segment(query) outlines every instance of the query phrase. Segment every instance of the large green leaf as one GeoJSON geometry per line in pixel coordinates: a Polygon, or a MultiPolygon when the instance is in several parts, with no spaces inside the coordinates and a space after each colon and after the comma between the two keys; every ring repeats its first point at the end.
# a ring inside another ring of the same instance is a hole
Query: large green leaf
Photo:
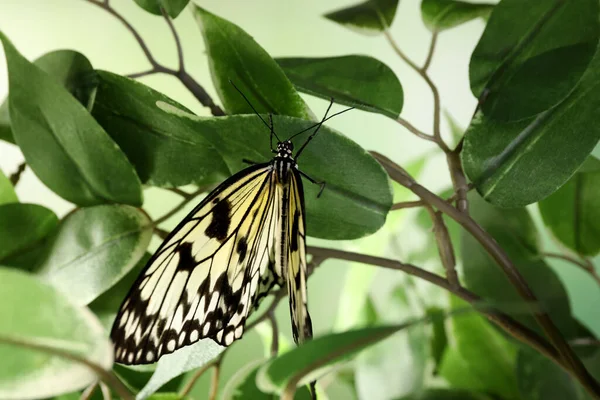
{"type": "Polygon", "coordinates": [[[600,106],[600,52],[598,52],[592,61],[588,70],[574,91],[559,105],[537,117],[516,122],[506,123],[495,121],[480,114],[472,123],[466,133],[462,158],[465,171],[470,180],[474,183],[478,191],[486,200],[504,207],[517,207],[536,202],[548,196],[564,184],[586,159],[600,139],[600,125],[596,123],[597,111],[600,106]]]}
{"type": "Polygon", "coordinates": [[[403,91],[400,82],[394,73],[387,65],[372,57],[356,55],[321,58],[280,58],[276,60],[288,77],[299,91],[327,99],[333,98],[336,103],[347,105],[372,112],[380,113],[394,119],[398,117],[402,109],[403,101],[403,91]]]}
{"type": "Polygon", "coordinates": [[[4,35],[0,33],[0,39],[3,44],[9,72],[9,105],[11,125],[14,137],[22,151],[28,164],[40,179],[51,189],[65,199],[80,205],[90,205],[111,202],[125,203],[139,205],[143,202],[140,182],[134,170],[121,151],[81,104],[62,86],[22,56],[4,35]]]}
{"type": "MultiPolygon", "coordinates": [[[[310,236],[331,239],[348,239],[360,237],[374,232],[381,227],[391,206],[391,192],[387,176],[379,164],[364,150],[347,138],[323,125],[319,133],[305,149],[298,161],[300,170],[318,181],[323,181],[327,183],[321,197],[317,198],[320,187],[307,181],[304,186],[307,215],[307,232],[310,236]]],[[[199,118],[161,103],[165,111],[179,115],[190,123],[195,130],[213,143],[223,156],[231,171],[235,172],[247,166],[242,160],[247,159],[257,162],[269,162],[273,156],[270,151],[268,130],[255,115],[242,115],[213,118],[199,118]]],[[[275,116],[273,120],[276,131],[282,139],[311,126],[311,122],[284,116],[275,116]]],[[[305,139],[307,135],[301,135],[294,140],[297,149],[305,139]]]]}
{"type": "Polygon", "coordinates": [[[566,97],[580,79],[593,56],[598,42],[599,31],[598,0],[563,1],[559,0],[538,0],[531,2],[519,0],[503,0],[494,9],[484,32],[471,58],[470,69],[471,88],[476,97],[485,96],[482,108],[484,114],[500,120],[515,120],[532,116],[552,107],[566,97]]]}
{"type": "Polygon", "coordinates": [[[149,12],[156,15],[162,15],[161,9],[164,9],[167,14],[172,18],[176,18],[185,8],[189,2],[189,0],[134,0],[140,7],[149,12]]]}
{"type": "MultiPolygon", "coordinates": [[[[43,55],[34,61],[33,64],[51,76],[56,82],[61,84],[85,107],[89,109],[93,101],[97,81],[95,72],[91,64],[87,58],[80,53],[70,50],[56,50],[43,55]]],[[[0,139],[14,143],[14,139],[10,128],[10,122],[8,98],[0,106],[0,139]]]]}
{"type": "Polygon", "coordinates": [[[392,25],[398,4],[399,0],[368,0],[364,2],[353,6],[328,13],[324,17],[358,32],[369,35],[379,34],[392,25]]]}
{"type": "MultiPolygon", "coordinates": [[[[473,313],[454,316],[450,323],[450,331],[454,339],[450,341],[451,345],[445,352],[439,372],[454,388],[486,392],[503,398],[519,400],[516,378],[513,371],[516,362],[517,348],[493,327],[481,316],[473,313]]],[[[465,302],[452,295],[450,300],[453,310],[464,306],[465,302]]]]}
{"type": "Polygon", "coordinates": [[[494,4],[484,3],[473,3],[455,0],[422,0],[421,5],[421,12],[423,20],[428,29],[432,31],[441,31],[455,27],[477,18],[483,18],[487,20],[494,7],[494,4]]]}
{"type": "Polygon", "coordinates": [[[0,205],[8,203],[14,203],[19,201],[13,186],[11,182],[1,169],[0,171],[0,205]]]}
{"type": "Polygon", "coordinates": [[[279,66],[271,57],[254,39],[238,26],[197,6],[194,13],[203,34],[210,66],[212,79],[227,112],[233,114],[251,113],[252,109],[231,83],[235,84],[259,113],[270,113],[311,119],[311,112],[279,66]]]}
{"type": "Polygon", "coordinates": [[[107,369],[112,366],[112,347],[97,319],[87,309],[75,306],[66,299],[55,289],[45,284],[31,275],[12,269],[0,268],[0,355],[0,399],[44,398],[81,389],[95,381],[97,377],[88,367],[33,347],[42,346],[58,350],[82,357],[107,369]]]}
{"type": "Polygon", "coordinates": [[[590,256],[597,254],[600,250],[600,209],[598,202],[600,195],[600,161],[591,156],[574,175],[558,190],[538,204],[543,220],[558,240],[566,246],[581,255],[590,256]]]}
{"type": "Polygon", "coordinates": [[[152,236],[151,222],[147,215],[135,208],[124,205],[103,205],[78,210],[64,219],[53,241],[47,257],[38,269],[38,273],[46,280],[63,292],[73,303],[83,305],[88,304],[116,283],[132,269],[144,254],[152,236]]]}
{"type": "Polygon", "coordinates": [[[0,205],[0,263],[21,253],[26,253],[53,231],[54,231],[58,224],[58,218],[52,211],[42,206],[33,204],[11,203],[0,205]]]}
{"type": "Polygon", "coordinates": [[[99,84],[92,114],[124,152],[135,167],[138,174],[143,183],[163,187],[176,187],[193,183],[201,185],[217,183],[230,175],[230,171],[217,150],[201,134],[180,118],[164,112],[156,106],[157,102],[163,102],[187,112],[185,108],[171,99],[141,83],[106,71],[98,71],[99,84]]]}
{"type": "MultiPolygon", "coordinates": [[[[499,209],[486,202],[474,192],[469,197],[471,215],[497,242],[506,252],[537,298],[539,303],[532,306],[547,312],[564,335],[569,338],[574,337],[577,331],[577,323],[572,317],[567,293],[562,283],[554,271],[543,261],[538,252],[535,226],[526,209],[499,209]]],[[[513,317],[531,328],[540,332],[538,325],[529,313],[529,308],[497,264],[471,235],[463,233],[462,246],[464,281],[467,287],[513,317]]]]}

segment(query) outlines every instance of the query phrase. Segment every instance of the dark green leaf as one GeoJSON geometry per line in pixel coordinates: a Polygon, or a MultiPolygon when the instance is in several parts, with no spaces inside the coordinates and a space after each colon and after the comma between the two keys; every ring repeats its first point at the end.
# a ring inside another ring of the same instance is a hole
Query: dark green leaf
{"type": "Polygon", "coordinates": [[[435,365],[435,373],[439,370],[444,353],[448,345],[448,340],[446,330],[445,314],[444,310],[438,307],[431,307],[427,309],[426,314],[430,317],[432,324],[432,331],[430,340],[431,352],[435,365]]]}
{"type": "MultiPolygon", "coordinates": [[[[458,389],[474,390],[485,392],[509,399],[519,399],[516,379],[513,372],[516,359],[516,346],[507,340],[482,317],[473,311],[472,313],[457,315],[450,321],[450,332],[455,338],[449,342],[453,344],[445,352],[439,374],[446,379],[452,386],[458,389]]],[[[463,307],[467,303],[451,295],[451,305],[455,310],[463,307]]]]}
{"type": "Polygon", "coordinates": [[[422,392],[414,394],[404,397],[398,400],[492,400],[488,396],[480,393],[457,389],[429,389],[422,392]]]}
{"type": "Polygon", "coordinates": [[[238,26],[213,14],[197,6],[194,14],[203,34],[214,84],[227,112],[231,114],[253,113],[252,109],[231,83],[235,84],[259,113],[269,113],[293,116],[307,119],[311,119],[311,112],[279,66],[263,48],[249,35],[238,26]]]}
{"type": "Polygon", "coordinates": [[[584,256],[592,256],[600,252],[600,208],[598,204],[600,197],[600,161],[591,156],[574,175],[561,188],[539,203],[539,208],[545,223],[560,242],[577,253],[584,256]]]}
{"type": "Polygon", "coordinates": [[[41,206],[33,204],[12,203],[0,205],[0,244],[0,262],[4,262],[8,258],[13,257],[20,253],[24,253],[28,251],[53,231],[54,231],[58,224],[58,218],[52,211],[41,206]]]}
{"type": "Polygon", "coordinates": [[[124,152],[135,167],[138,174],[143,183],[163,187],[176,187],[193,183],[198,185],[218,183],[231,174],[218,151],[201,134],[180,118],[167,113],[156,106],[159,101],[188,112],[184,107],[158,92],[139,82],[104,71],[98,71],[99,84],[92,114],[124,152]]]}
{"type": "Polygon", "coordinates": [[[0,33],[0,39],[3,43],[9,72],[9,105],[11,125],[15,139],[22,151],[28,164],[40,179],[51,189],[65,199],[80,205],[90,205],[111,202],[127,203],[137,205],[142,204],[142,195],[140,182],[134,170],[122,152],[79,102],[66,90],[40,69],[23,58],[4,35],[0,33]]]}
{"type": "Polygon", "coordinates": [[[578,389],[574,382],[569,375],[552,361],[530,348],[523,347],[519,350],[515,374],[518,381],[519,390],[523,398],[529,400],[561,400],[570,399],[575,400],[579,398],[578,389]]]}
{"type": "Polygon", "coordinates": [[[475,3],[453,0],[422,0],[421,5],[421,12],[423,20],[428,29],[432,31],[441,31],[455,27],[472,20],[480,17],[487,20],[494,7],[494,4],[484,3],[475,3]]]}
{"type": "Polygon", "coordinates": [[[403,325],[365,328],[356,330],[322,336],[307,342],[301,346],[275,358],[260,368],[257,378],[258,387],[264,392],[280,394],[290,382],[301,382],[303,377],[307,382],[315,378],[306,378],[310,373],[350,357],[363,349],[384,339],[409,325],[403,325]]]}
{"type": "MultiPolygon", "coordinates": [[[[540,257],[537,247],[537,235],[534,224],[526,209],[500,209],[486,202],[475,193],[470,193],[469,198],[471,215],[498,243],[504,249],[539,301],[535,306],[548,313],[556,325],[566,337],[573,338],[578,325],[572,317],[567,293],[562,283],[556,274],[540,257]]],[[[472,236],[464,233],[462,243],[464,281],[467,287],[516,319],[539,332],[539,327],[529,312],[529,308],[524,302],[508,279],[495,262],[472,236]]]]}
{"type": "Polygon", "coordinates": [[[186,6],[190,0],[134,0],[140,7],[149,12],[156,15],[162,15],[161,8],[172,18],[176,18],[186,6]]]}
{"type": "Polygon", "coordinates": [[[370,35],[381,33],[389,27],[393,22],[398,4],[398,0],[368,0],[362,3],[326,14],[324,17],[358,32],[370,35]]]}
{"type": "MultiPolygon", "coordinates": [[[[87,58],[80,53],[70,50],[58,50],[46,54],[35,60],[33,64],[51,76],[56,82],[61,84],[85,107],[89,109],[92,105],[97,84],[97,80],[95,72],[91,64],[87,58]]],[[[0,138],[15,144],[10,127],[10,121],[8,101],[7,98],[0,106],[0,138]]]]}
{"type": "Polygon", "coordinates": [[[134,267],[146,251],[152,235],[151,221],[146,214],[133,207],[122,205],[103,205],[79,210],[65,218],[54,238],[47,257],[38,269],[38,273],[47,281],[59,289],[76,304],[84,305],[89,303],[116,283],[134,267]]]}
{"type": "MultiPolygon", "coordinates": [[[[391,192],[387,176],[379,164],[365,151],[352,141],[324,125],[319,133],[306,148],[298,162],[300,169],[317,181],[323,181],[327,183],[321,197],[317,198],[320,187],[307,181],[304,186],[307,215],[307,232],[310,236],[331,239],[348,239],[360,237],[374,232],[381,227],[391,206],[391,192]]],[[[172,112],[187,120],[196,131],[208,140],[220,151],[231,171],[236,172],[248,166],[242,160],[247,159],[257,162],[269,162],[273,156],[270,151],[268,130],[255,115],[243,115],[213,118],[198,118],[174,108],[165,106],[165,111],[172,112]]],[[[276,130],[282,139],[313,125],[309,121],[283,116],[274,116],[273,121],[276,130]]],[[[297,149],[305,139],[306,135],[301,135],[294,140],[297,149]]]]}
{"type": "MultiPolygon", "coordinates": [[[[131,366],[116,364],[114,366],[114,371],[123,382],[127,384],[128,387],[133,388],[136,392],[140,390],[148,383],[155,371],[156,364],[136,366],[131,366]]],[[[184,378],[184,374],[172,379],[160,387],[160,392],[176,391],[179,389],[184,378]]],[[[162,394],[163,393],[156,393],[149,398],[162,394]]]]}
{"type": "Polygon", "coordinates": [[[367,111],[379,113],[394,119],[398,117],[402,109],[403,101],[403,91],[400,82],[392,70],[382,62],[372,57],[356,55],[324,58],[280,58],[276,60],[288,77],[299,91],[327,99],[333,98],[336,103],[343,104],[367,111]]]}
{"type": "Polygon", "coordinates": [[[462,158],[465,171],[470,180],[474,182],[478,191],[486,200],[503,207],[515,207],[522,206],[541,200],[555,191],[566,182],[584,161],[594,148],[600,138],[600,125],[596,123],[600,100],[598,93],[600,86],[600,52],[598,52],[578,86],[561,104],[535,118],[509,123],[501,123],[490,119],[480,114],[466,132],[462,158]]]}
{"type": "Polygon", "coordinates": [[[519,0],[503,0],[494,9],[484,32],[471,58],[470,69],[471,88],[476,97],[484,96],[482,110],[487,116],[506,121],[530,117],[550,108],[565,98],[581,78],[594,54],[598,43],[599,28],[597,0],[564,1],[560,0],[538,0],[530,3],[519,0]]]}
{"type": "Polygon", "coordinates": [[[14,203],[19,201],[13,186],[11,182],[5,174],[0,169],[0,205],[8,203],[14,203]]]}
{"type": "Polygon", "coordinates": [[[44,398],[81,389],[98,379],[96,374],[86,366],[76,362],[38,350],[31,349],[31,345],[46,346],[83,357],[103,368],[110,369],[112,362],[112,346],[100,324],[89,310],[75,306],[61,295],[57,290],[45,284],[34,276],[12,269],[0,268],[0,355],[0,398],[6,399],[27,398],[44,398]]]}

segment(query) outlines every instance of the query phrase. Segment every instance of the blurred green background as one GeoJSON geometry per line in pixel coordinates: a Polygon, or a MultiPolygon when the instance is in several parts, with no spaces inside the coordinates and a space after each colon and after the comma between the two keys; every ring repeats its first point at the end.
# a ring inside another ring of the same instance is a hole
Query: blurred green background
{"type": "MultiPolygon", "coordinates": [[[[202,0],[195,3],[240,26],[274,57],[310,57],[363,54],[380,59],[394,70],[404,87],[404,105],[402,116],[424,131],[431,131],[432,97],[423,80],[398,57],[383,37],[358,35],[321,17],[326,13],[355,3],[347,0],[306,0],[298,1],[262,0],[202,0]]],[[[146,58],[132,36],[119,21],[104,11],[82,0],[1,0],[0,5],[0,29],[8,36],[23,55],[32,60],[52,50],[73,49],[83,53],[96,68],[123,74],[141,72],[149,68],[146,58]]],[[[423,306],[444,305],[448,300],[446,294],[428,284],[409,279],[397,272],[337,261],[327,261],[309,279],[309,301],[316,335],[360,324],[364,317],[362,312],[367,293],[371,293],[374,309],[388,321],[401,321],[417,313],[423,306]],[[393,306],[393,298],[402,304],[401,308],[393,306]]],[[[383,153],[418,175],[420,182],[438,192],[451,186],[445,159],[433,144],[417,138],[389,118],[356,110],[327,122],[333,127],[351,138],[365,148],[383,153]]],[[[439,38],[430,73],[440,91],[445,112],[462,128],[468,125],[476,103],[469,89],[468,66],[470,55],[484,28],[483,20],[475,20],[443,33],[439,38]]],[[[309,244],[337,247],[413,262],[435,271],[442,270],[437,259],[422,254],[435,252],[427,238],[430,233],[418,225],[415,211],[395,211],[390,214],[384,228],[370,237],[355,241],[333,242],[309,239],[309,244]]],[[[111,4],[138,30],[157,59],[167,66],[176,67],[176,51],[172,36],[162,18],[148,14],[131,0],[112,0],[111,4]]],[[[549,260],[567,287],[575,316],[587,322],[595,334],[600,336],[600,320],[591,304],[600,304],[600,290],[585,272],[561,261],[549,260]]],[[[420,20],[420,0],[402,0],[390,31],[402,49],[419,65],[424,61],[431,35],[420,20]]],[[[187,70],[218,100],[210,77],[202,36],[189,10],[184,12],[173,22],[182,38],[187,70]]],[[[398,396],[410,392],[412,358],[402,356],[402,349],[411,346],[410,334],[394,338],[398,352],[392,360],[376,356],[376,349],[367,355],[378,359],[378,367],[370,371],[367,361],[364,374],[375,388],[383,367],[393,369],[401,381],[393,391],[398,396]]],[[[62,217],[74,207],[43,186],[31,171],[27,169],[16,188],[20,201],[43,204],[62,217]]],[[[265,355],[261,336],[269,337],[268,329],[249,332],[243,341],[235,344],[225,360],[222,383],[243,365],[265,355]]],[[[180,102],[201,116],[209,114],[176,79],[167,76],[153,75],[140,80],[180,102]]],[[[159,216],[179,200],[171,193],[155,188],[145,190],[145,207],[153,217],[159,216]]],[[[23,160],[18,147],[0,141],[0,168],[9,176],[23,160]]],[[[332,398],[347,398],[347,388],[338,380],[321,382],[332,398]]],[[[291,342],[287,304],[282,302],[277,311],[282,333],[291,342]]],[[[317,116],[322,115],[328,105],[326,101],[302,95],[317,116]]],[[[0,62],[0,99],[7,95],[7,72],[3,55],[0,62]]],[[[205,375],[194,392],[201,399],[208,388],[209,375],[205,375]]],[[[453,143],[448,121],[443,120],[443,132],[449,142],[453,143]]],[[[406,193],[396,188],[397,200],[411,200],[406,193]]],[[[373,392],[369,398],[384,399],[390,394],[373,392]]],[[[544,249],[551,250],[556,246],[546,236],[544,249]]],[[[539,224],[537,208],[529,208],[539,224]]],[[[170,221],[174,227],[177,217],[170,221]]]]}

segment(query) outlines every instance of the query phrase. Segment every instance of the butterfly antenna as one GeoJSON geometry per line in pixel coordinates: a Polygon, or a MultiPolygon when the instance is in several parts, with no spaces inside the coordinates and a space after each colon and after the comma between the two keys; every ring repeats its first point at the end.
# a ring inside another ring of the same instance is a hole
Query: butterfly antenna
{"type": "Polygon", "coordinates": [[[307,139],[298,151],[295,156],[296,161],[297,160],[306,146],[315,136],[318,132],[325,121],[326,121],[328,112],[329,112],[334,102],[334,98],[331,98],[331,100],[322,120],[316,125],[316,129],[315,130],[307,139]]]}
{"type": "Polygon", "coordinates": [[[288,140],[290,140],[297,136],[310,130],[327,121],[337,116],[346,112],[354,109],[356,107],[350,107],[348,108],[333,114],[329,116],[321,122],[316,123],[307,128],[303,129],[302,131],[298,132],[291,136],[288,140]]]}
{"type": "Polygon", "coordinates": [[[267,128],[269,128],[271,135],[273,135],[278,139],[276,140],[281,141],[278,136],[274,131],[272,125],[269,125],[256,110],[249,100],[239,88],[235,85],[231,79],[229,79],[229,83],[231,83],[233,87],[234,87],[247,103],[251,108],[256,115],[257,115],[267,128]]]}

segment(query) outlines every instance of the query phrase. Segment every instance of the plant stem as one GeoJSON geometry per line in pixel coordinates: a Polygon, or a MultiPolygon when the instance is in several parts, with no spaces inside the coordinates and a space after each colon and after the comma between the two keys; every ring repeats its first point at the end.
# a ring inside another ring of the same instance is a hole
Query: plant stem
{"type": "Polygon", "coordinates": [[[179,204],[164,215],[153,222],[153,226],[156,227],[170,218],[177,213],[182,209],[191,201],[196,197],[201,194],[207,191],[207,187],[203,187],[190,194],[182,200],[179,204]]]}
{"type": "Polygon", "coordinates": [[[425,203],[419,200],[415,201],[411,201],[396,203],[392,205],[391,210],[398,210],[402,209],[411,208],[421,207],[425,205],[425,203]]]}
{"type": "Polygon", "coordinates": [[[431,38],[431,41],[428,53],[426,59],[422,68],[420,69],[425,73],[428,69],[431,63],[435,49],[439,32],[438,31],[434,31],[431,38]]]}
{"type": "MultiPolygon", "coordinates": [[[[451,217],[470,233],[483,247],[486,251],[496,262],[520,295],[528,305],[537,304],[537,299],[520,273],[501,246],[468,215],[453,207],[444,200],[416,182],[404,169],[379,153],[371,152],[386,170],[391,178],[413,192],[425,202],[451,217]]],[[[589,373],[558,330],[547,313],[541,311],[535,307],[531,307],[530,312],[536,320],[569,368],[589,392],[600,398],[600,385],[589,373]]]]}
{"type": "Polygon", "coordinates": [[[456,268],[456,262],[453,245],[447,228],[442,216],[441,212],[434,210],[430,205],[426,205],[425,208],[429,213],[433,223],[434,233],[437,245],[439,256],[446,273],[446,277],[448,281],[454,288],[461,288],[456,268]]]}
{"type": "Polygon", "coordinates": [[[215,359],[208,363],[204,365],[195,372],[193,376],[186,384],[180,392],[180,397],[183,398],[187,396],[191,391],[195,385],[197,381],[201,378],[203,374],[211,368],[216,366],[216,362],[218,358],[215,359]]]}
{"type": "Polygon", "coordinates": [[[271,356],[274,357],[278,354],[279,350],[279,339],[278,341],[279,331],[278,326],[273,310],[266,314],[271,325],[272,333],[271,352],[271,356]]]}
{"type": "Polygon", "coordinates": [[[13,187],[15,187],[18,183],[21,177],[23,172],[25,171],[27,165],[26,162],[22,162],[14,173],[10,175],[9,179],[13,187]]]}
{"type": "Polygon", "coordinates": [[[574,257],[558,253],[544,252],[540,255],[547,257],[561,259],[579,267],[590,274],[595,281],[600,285],[600,277],[596,271],[594,266],[590,260],[586,259],[580,260],[574,257]]]}

